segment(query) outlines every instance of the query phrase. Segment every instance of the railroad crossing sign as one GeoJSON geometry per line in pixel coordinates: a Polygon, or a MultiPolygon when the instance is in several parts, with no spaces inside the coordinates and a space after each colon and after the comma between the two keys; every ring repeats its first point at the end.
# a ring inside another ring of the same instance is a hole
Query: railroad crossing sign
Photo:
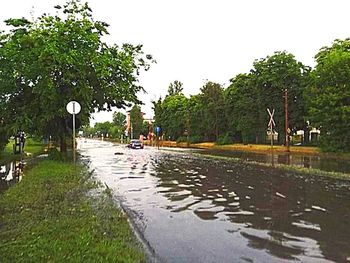
{"type": "Polygon", "coordinates": [[[276,125],[274,120],[273,118],[275,110],[273,109],[272,108],[272,113],[268,107],[267,110],[267,111],[270,117],[269,123],[268,124],[268,128],[269,126],[272,130],[273,126],[274,126],[276,125]]]}

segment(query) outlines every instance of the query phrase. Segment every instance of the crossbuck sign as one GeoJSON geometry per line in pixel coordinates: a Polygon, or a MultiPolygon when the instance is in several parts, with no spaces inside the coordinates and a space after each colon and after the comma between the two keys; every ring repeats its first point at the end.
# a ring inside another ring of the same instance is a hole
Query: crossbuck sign
{"type": "Polygon", "coordinates": [[[269,124],[268,122],[268,127],[272,128],[271,129],[276,125],[274,120],[273,118],[275,110],[273,108],[272,113],[268,107],[267,110],[267,111],[270,117],[269,124]]]}

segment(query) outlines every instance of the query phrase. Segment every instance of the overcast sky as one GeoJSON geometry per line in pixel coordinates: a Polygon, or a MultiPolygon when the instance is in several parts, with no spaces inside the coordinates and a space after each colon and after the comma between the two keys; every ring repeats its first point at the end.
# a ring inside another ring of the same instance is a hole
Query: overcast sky
{"type": "MultiPolygon", "coordinates": [[[[314,66],[314,56],[322,46],[330,45],[337,38],[342,39],[350,37],[350,1],[346,0],[187,0],[113,0],[89,0],[95,19],[104,21],[110,24],[108,42],[119,44],[127,42],[133,44],[143,44],[145,52],[153,55],[158,63],[152,65],[151,69],[140,77],[140,83],[146,90],[148,94],[139,94],[141,100],[146,104],[141,107],[148,117],[153,116],[151,101],[165,96],[169,84],[175,80],[183,82],[185,95],[197,94],[207,79],[226,86],[231,78],[240,73],[247,73],[251,68],[254,60],[271,55],[275,51],[281,51],[285,50],[295,55],[296,59],[309,66],[314,66]]],[[[54,5],[66,2],[59,0],[1,0],[0,21],[13,17],[31,17],[32,12],[35,18],[45,12],[55,14],[54,5]]],[[[95,122],[111,120],[111,113],[101,113],[95,115],[95,122]]],[[[5,24],[1,23],[1,29],[5,24]]]]}

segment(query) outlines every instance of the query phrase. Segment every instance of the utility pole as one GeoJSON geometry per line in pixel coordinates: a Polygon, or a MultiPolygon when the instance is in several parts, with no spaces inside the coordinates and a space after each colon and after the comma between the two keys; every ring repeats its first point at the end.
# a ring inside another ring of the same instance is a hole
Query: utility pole
{"type": "Polygon", "coordinates": [[[284,91],[285,105],[285,144],[287,152],[291,151],[290,150],[289,145],[289,131],[288,114],[288,90],[286,87],[284,91]]]}

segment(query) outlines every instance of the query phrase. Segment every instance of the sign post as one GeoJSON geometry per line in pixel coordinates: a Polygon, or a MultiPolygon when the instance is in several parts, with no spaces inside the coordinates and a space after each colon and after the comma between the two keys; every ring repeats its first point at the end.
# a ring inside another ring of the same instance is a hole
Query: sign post
{"type": "Polygon", "coordinates": [[[270,118],[268,125],[269,129],[270,127],[271,143],[271,148],[272,162],[272,166],[274,166],[274,161],[273,144],[274,136],[273,129],[274,125],[275,127],[275,122],[273,118],[275,111],[276,110],[272,109],[272,113],[268,107],[267,110],[267,111],[270,117],[270,118]]]}
{"type": "Polygon", "coordinates": [[[158,148],[159,150],[160,139],[160,135],[161,129],[158,125],[156,128],[157,140],[158,148]]]}
{"type": "Polygon", "coordinates": [[[67,104],[66,108],[69,113],[73,115],[73,150],[73,159],[74,165],[76,162],[76,157],[75,134],[75,115],[79,113],[81,109],[81,107],[79,103],[75,101],[71,101],[67,104]]]}

